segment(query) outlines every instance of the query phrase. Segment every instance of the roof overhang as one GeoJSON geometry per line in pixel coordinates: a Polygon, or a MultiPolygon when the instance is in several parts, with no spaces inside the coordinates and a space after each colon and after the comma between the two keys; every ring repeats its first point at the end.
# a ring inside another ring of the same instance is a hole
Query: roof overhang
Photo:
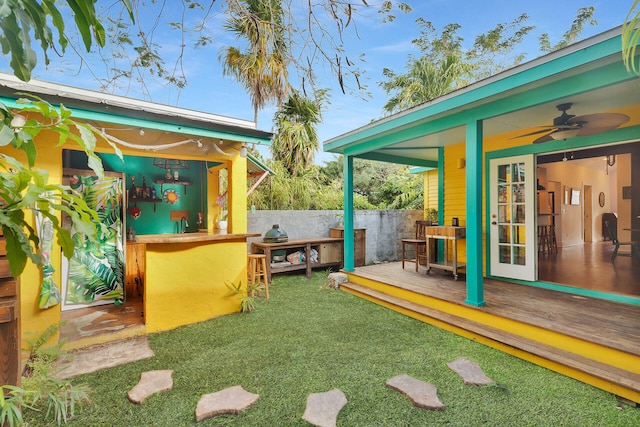
{"type": "Polygon", "coordinates": [[[633,118],[626,126],[640,125],[638,105],[640,98],[640,81],[626,70],[622,61],[620,28],[616,28],[521,65],[416,107],[371,123],[325,142],[323,150],[351,156],[426,167],[437,167],[439,148],[465,142],[467,124],[482,121],[484,138],[500,135],[510,138],[525,134],[527,129],[549,124],[558,113],[556,105],[563,102],[573,102],[571,114],[582,115],[603,112],[623,112],[633,118]]]}
{"type": "Polygon", "coordinates": [[[0,101],[10,108],[15,109],[22,108],[17,100],[27,94],[37,95],[53,105],[63,104],[71,110],[74,118],[92,125],[98,129],[104,129],[106,133],[119,139],[148,147],[152,150],[154,145],[161,145],[176,141],[192,140],[193,144],[186,144],[162,151],[167,154],[177,154],[205,156],[210,152],[220,155],[237,155],[244,144],[270,145],[272,133],[256,129],[255,122],[128,98],[52,83],[34,80],[26,83],[11,75],[0,73],[0,101]]]}

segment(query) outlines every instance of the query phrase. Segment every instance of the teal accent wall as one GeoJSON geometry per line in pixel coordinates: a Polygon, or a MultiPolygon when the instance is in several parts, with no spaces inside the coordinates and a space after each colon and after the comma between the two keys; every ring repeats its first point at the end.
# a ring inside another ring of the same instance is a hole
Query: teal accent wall
{"type": "MultiPolygon", "coordinates": [[[[129,156],[124,156],[124,161],[114,154],[99,153],[99,157],[102,159],[105,171],[125,172],[125,189],[131,189],[131,177],[135,177],[135,184],[140,187],[145,176],[147,186],[156,188],[157,198],[162,200],[155,203],[155,213],[153,202],[128,199],[128,209],[136,205],[142,212],[139,218],[135,221],[127,211],[126,218],[127,229],[132,226],[137,235],[148,234],[168,234],[178,232],[178,221],[170,221],[171,210],[185,210],[189,212],[189,225],[188,232],[197,231],[198,227],[196,223],[198,212],[203,212],[205,222],[207,217],[207,209],[206,196],[207,192],[206,179],[207,166],[215,166],[215,164],[206,165],[204,161],[184,161],[190,168],[179,170],[179,180],[192,182],[188,187],[177,184],[162,184],[162,191],[174,190],[179,197],[175,203],[171,204],[165,201],[161,192],[161,185],[154,182],[165,178],[166,171],[153,165],[153,157],[129,156]]],[[[65,167],[80,169],[86,169],[87,161],[86,155],[82,152],[76,151],[64,151],[65,167]]]]}

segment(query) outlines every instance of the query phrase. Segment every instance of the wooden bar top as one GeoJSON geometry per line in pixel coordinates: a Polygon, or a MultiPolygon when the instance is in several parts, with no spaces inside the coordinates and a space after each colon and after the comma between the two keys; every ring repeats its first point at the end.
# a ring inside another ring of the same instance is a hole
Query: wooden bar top
{"type": "Polygon", "coordinates": [[[231,234],[212,232],[198,232],[194,233],[166,234],[156,234],[138,235],[133,243],[156,244],[189,243],[212,242],[219,242],[245,240],[250,237],[258,237],[262,234],[257,233],[231,234]]]}

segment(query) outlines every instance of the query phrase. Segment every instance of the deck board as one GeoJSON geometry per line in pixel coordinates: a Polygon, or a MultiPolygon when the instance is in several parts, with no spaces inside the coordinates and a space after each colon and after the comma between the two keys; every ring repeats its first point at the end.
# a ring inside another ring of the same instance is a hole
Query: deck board
{"type": "MultiPolygon", "coordinates": [[[[484,285],[484,298],[486,306],[476,308],[491,314],[556,331],[563,334],[640,356],[640,306],[587,297],[535,287],[510,283],[485,278],[484,285]]],[[[422,267],[418,273],[412,268],[403,270],[400,263],[387,263],[356,268],[354,273],[359,276],[389,284],[421,294],[457,304],[463,304],[466,297],[466,285],[464,279],[455,281],[449,272],[441,274],[436,272],[427,275],[422,267]]]]}

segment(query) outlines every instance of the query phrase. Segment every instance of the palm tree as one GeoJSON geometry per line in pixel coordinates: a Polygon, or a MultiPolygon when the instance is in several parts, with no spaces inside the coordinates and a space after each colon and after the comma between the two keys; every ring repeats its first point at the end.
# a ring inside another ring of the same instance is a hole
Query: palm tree
{"type": "Polygon", "coordinates": [[[310,99],[294,92],[275,114],[274,121],[276,129],[271,148],[271,152],[274,160],[279,160],[292,176],[299,176],[312,165],[315,154],[319,147],[319,141],[316,126],[321,120],[321,103],[324,96],[321,92],[318,101],[310,99]]]}
{"type": "Polygon", "coordinates": [[[383,107],[386,113],[394,113],[429,101],[456,89],[461,79],[468,72],[468,65],[461,62],[459,57],[455,55],[449,55],[443,60],[435,65],[427,56],[416,59],[409,60],[409,70],[406,74],[398,75],[388,69],[384,69],[383,73],[389,80],[380,84],[387,94],[396,92],[383,107]]]}
{"type": "Polygon", "coordinates": [[[622,29],[622,42],[623,58],[626,66],[629,71],[633,71],[635,74],[640,75],[640,65],[636,64],[635,55],[637,46],[640,41],[640,0],[635,0],[632,5],[625,19],[622,29]]]}
{"type": "Polygon", "coordinates": [[[219,59],[223,62],[223,73],[234,77],[245,87],[251,98],[254,109],[254,121],[257,122],[258,111],[271,101],[275,101],[279,106],[289,93],[288,74],[287,70],[288,60],[288,47],[284,41],[283,14],[281,0],[246,0],[242,1],[229,2],[228,12],[231,16],[224,27],[236,35],[238,39],[245,39],[247,43],[247,50],[243,52],[240,48],[230,46],[223,48],[219,59]]]}

